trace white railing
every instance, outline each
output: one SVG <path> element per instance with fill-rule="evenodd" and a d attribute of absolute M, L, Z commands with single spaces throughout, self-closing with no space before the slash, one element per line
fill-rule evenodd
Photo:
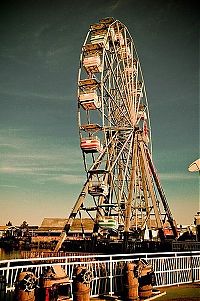
<path fill-rule="evenodd" d="M 39 278 L 46 268 L 59 265 L 66 271 L 66 273 L 69 277 L 71 284 L 74 268 L 78 266 L 83 266 L 92 272 L 91 292 L 91 296 L 97 296 L 103 293 L 113 294 L 119 291 L 123 284 L 122 279 L 124 263 L 129 262 L 143 258 L 152 265 L 155 273 L 156 281 L 156 286 L 160 287 L 200 281 L 200 251 L 193 251 L 195 252 L 175 253 L 150 253 L 127 254 L 105 255 L 74 256 L 62 257 L 33 258 L 27 259 L 5 260 L 0 261 L 0 275 L 5 277 L 7 285 L 7 291 L 14 290 L 14 286 L 19 272 L 30 270 Z"/>

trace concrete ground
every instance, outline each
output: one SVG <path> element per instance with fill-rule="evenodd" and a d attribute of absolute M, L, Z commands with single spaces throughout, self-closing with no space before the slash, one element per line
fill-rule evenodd
<path fill-rule="evenodd" d="M 197 284 L 187 284 L 178 286 L 166 287 L 159 290 L 162 291 L 166 291 L 166 295 L 159 298 L 156 300 L 163 301 L 200 301 L 200 283 L 195 283 Z"/>
<path fill-rule="evenodd" d="M 155 299 L 155 300 L 162 301 L 200 301 L 200 283 L 197 283 L 193 284 L 186 284 L 177 286 L 165 287 L 159 288 L 160 292 L 161 293 L 166 292 L 166 294 Z M 108 298 L 91 298 L 91 301 L 107 301 L 124 300 L 121 298 L 117 298 L 119 299 L 112 297 L 113 298 L 106 297 Z M 146 299 L 146 301 L 151 300 L 151 297 L 150 299 Z"/>

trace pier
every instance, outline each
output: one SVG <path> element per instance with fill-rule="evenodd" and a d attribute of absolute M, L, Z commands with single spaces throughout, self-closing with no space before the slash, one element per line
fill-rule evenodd
<path fill-rule="evenodd" d="M 72 293 L 72 282 L 74 269 L 78 266 L 84 266 L 87 270 L 91 272 L 90 294 L 90 298 L 105 295 L 113 296 L 120 295 L 120 290 L 123 283 L 123 269 L 125 263 L 136 261 L 140 259 L 144 259 L 148 263 L 152 265 L 155 273 L 155 288 L 160 288 L 192 283 L 198 283 L 200 280 L 200 251 L 192 252 L 186 252 L 148 253 L 107 255 L 77 255 L 58 257 L 33 258 L 10 260 L 2 260 L 0 263 L 0 273 L 2 284 L 4 280 L 5 285 L 1 292 L 1 295 L 12 296 L 15 286 L 16 279 L 18 274 L 23 271 L 31 271 L 39 280 L 44 270 L 51 267 L 61 266 L 69 278 L 69 283 Z"/>

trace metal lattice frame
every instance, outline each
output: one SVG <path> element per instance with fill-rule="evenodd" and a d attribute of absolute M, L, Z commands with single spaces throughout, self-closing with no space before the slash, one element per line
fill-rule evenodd
<path fill-rule="evenodd" d="M 173 227 L 173 219 L 153 165 L 151 157 L 151 131 L 147 97 L 141 68 L 138 55 L 132 38 L 126 26 L 120 22 L 111 18 L 107 18 L 91 26 L 85 40 L 80 58 L 80 65 L 78 77 L 78 119 L 80 140 L 95 139 L 100 141 L 99 151 L 82 148 L 87 179 L 70 215 L 63 234 L 63 240 L 77 213 L 86 212 L 95 222 L 94 232 L 101 232 L 100 221 L 106 218 L 111 218 L 115 220 L 117 225 L 121 227 L 125 233 L 137 230 L 141 231 L 146 228 L 159 230 L 160 238 L 163 237 L 163 223 L 162 212 L 166 216 Z M 108 193 L 90 193 L 90 186 L 96 182 L 105 184 Z"/>

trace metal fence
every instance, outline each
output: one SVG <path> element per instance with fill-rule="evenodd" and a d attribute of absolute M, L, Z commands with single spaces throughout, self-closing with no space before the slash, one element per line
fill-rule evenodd
<path fill-rule="evenodd" d="M 91 292 L 91 296 L 96 296 L 106 293 L 112 295 L 120 291 L 123 283 L 123 270 L 125 262 L 130 262 L 141 259 L 145 259 L 148 263 L 152 264 L 155 273 L 156 283 L 157 287 L 196 282 L 200 281 L 200 251 L 193 252 L 177 253 L 172 252 L 165 253 L 127 254 L 105 255 L 73 256 L 61 257 L 33 258 L 27 259 L 5 260 L 0 261 L 0 277 L 6 280 L 6 291 L 8 292 L 14 290 L 14 286 L 17 279 L 18 274 L 23 271 L 31 271 L 39 278 L 46 269 L 57 265 L 61 266 L 69 277 L 71 285 L 74 268 L 78 266 L 84 266 L 92 273 Z"/>

